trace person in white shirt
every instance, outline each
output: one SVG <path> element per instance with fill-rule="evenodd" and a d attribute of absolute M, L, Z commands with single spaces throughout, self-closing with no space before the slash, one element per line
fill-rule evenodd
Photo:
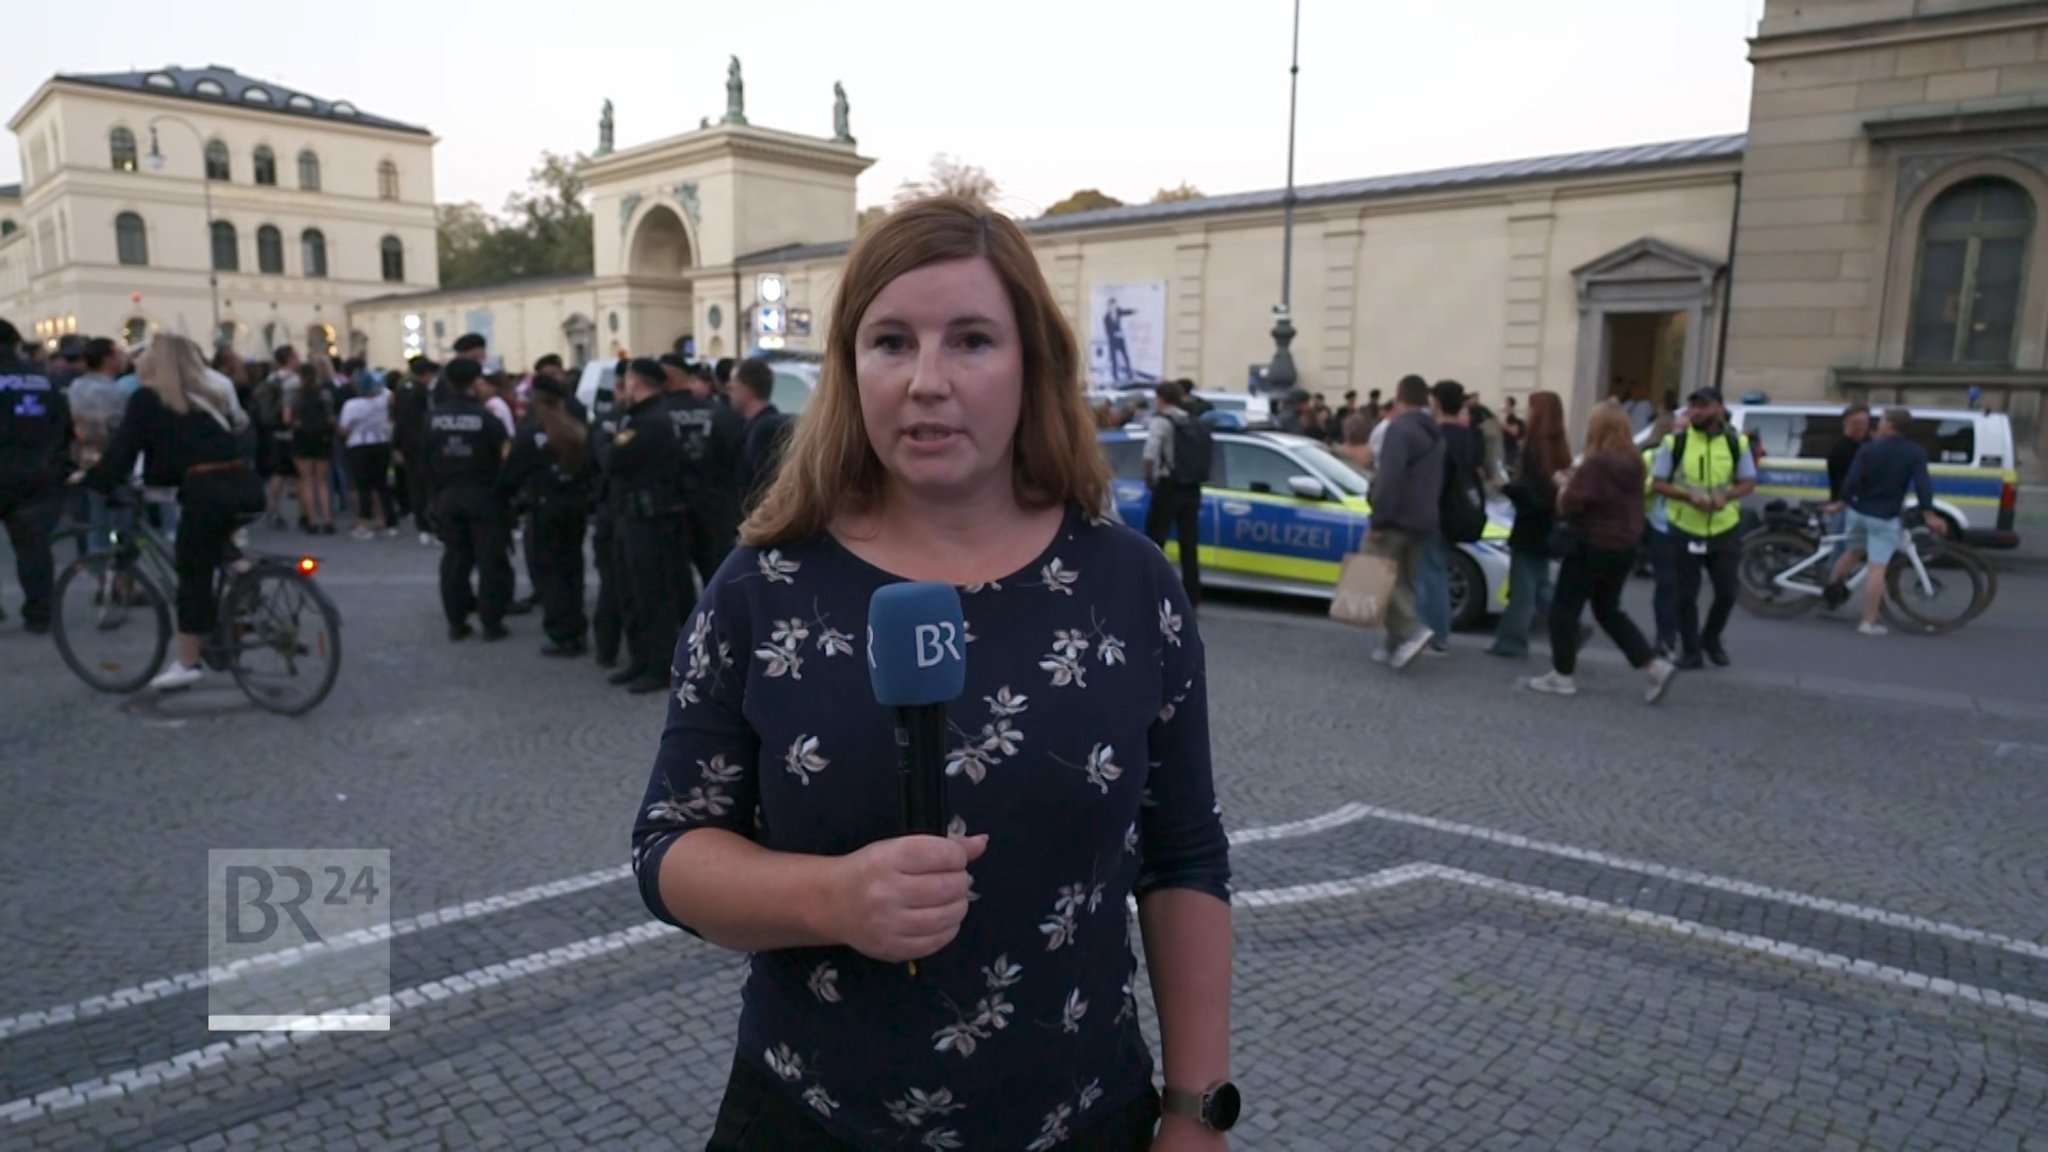
<path fill-rule="evenodd" d="M 385 536 L 397 536 L 397 517 L 389 483 L 392 454 L 392 429 L 389 386 L 399 374 L 391 373 L 381 382 L 372 376 L 364 393 L 345 402 L 338 421 L 345 440 L 349 476 L 353 478 L 356 491 L 354 538 L 367 539 L 375 535 L 380 518 Z"/>

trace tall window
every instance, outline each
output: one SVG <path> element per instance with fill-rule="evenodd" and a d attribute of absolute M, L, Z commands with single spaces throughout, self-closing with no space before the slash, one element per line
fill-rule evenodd
<path fill-rule="evenodd" d="M 253 176 L 255 184 L 275 186 L 277 182 L 276 158 L 274 152 L 267 146 L 258 146 L 255 150 L 253 160 Z"/>
<path fill-rule="evenodd" d="M 320 190 L 320 164 L 317 155 L 309 149 L 301 152 L 298 157 L 298 173 L 299 185 L 303 190 L 314 191 Z"/>
<path fill-rule="evenodd" d="M 217 181 L 231 181 L 231 166 L 229 152 L 227 146 L 223 141 L 216 139 L 206 143 L 204 154 L 206 179 Z"/>
<path fill-rule="evenodd" d="M 399 200 L 399 175 L 397 165 L 389 159 L 380 162 L 378 169 L 378 178 L 379 198 L 387 200 Z"/>
<path fill-rule="evenodd" d="M 305 276 L 318 278 L 327 276 L 327 256 L 324 235 L 317 229 L 306 229 L 302 235 L 302 271 Z"/>
<path fill-rule="evenodd" d="M 2011 182 L 1993 177 L 1962 182 L 1942 193 L 1929 208 L 1923 222 L 1908 358 L 1914 366 L 1959 366 L 2010 367 L 2013 363 L 2015 329 L 2034 211 L 2029 195 Z"/>
<path fill-rule="evenodd" d="M 382 279 L 388 282 L 402 282 L 404 278 L 404 251 L 402 243 L 397 237 L 387 235 L 381 241 L 380 248 Z"/>
<path fill-rule="evenodd" d="M 138 171 L 136 139 L 131 131 L 124 127 L 114 127 L 109 134 L 109 143 L 112 168 L 119 171 L 130 172 Z"/>
<path fill-rule="evenodd" d="M 272 225 L 264 225 L 259 228 L 257 235 L 257 249 L 259 272 L 263 274 L 282 274 L 284 270 L 284 263 L 281 231 Z"/>
<path fill-rule="evenodd" d="M 147 234 L 143 220 L 138 214 L 131 212 L 122 212 L 115 219 L 115 226 L 117 245 L 117 257 L 120 264 L 141 266 L 149 263 Z"/>
<path fill-rule="evenodd" d="M 239 271 L 238 234 L 233 224 L 225 221 L 214 221 L 211 226 L 212 266 L 216 271 Z"/>

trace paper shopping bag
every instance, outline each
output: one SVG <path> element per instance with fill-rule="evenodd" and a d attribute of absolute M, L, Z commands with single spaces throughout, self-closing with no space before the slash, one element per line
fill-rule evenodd
<path fill-rule="evenodd" d="M 1365 628 L 1377 628 L 1383 624 L 1388 601 L 1392 594 L 1398 575 L 1398 565 L 1389 557 L 1364 553 L 1355 553 L 1345 557 L 1329 611 L 1331 619 Z"/>

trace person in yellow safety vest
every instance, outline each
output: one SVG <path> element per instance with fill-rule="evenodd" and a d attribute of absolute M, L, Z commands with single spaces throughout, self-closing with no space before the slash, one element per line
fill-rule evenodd
<path fill-rule="evenodd" d="M 1719 390 L 1703 386 L 1688 397 L 1688 427 L 1663 440 L 1652 466 L 1653 490 L 1665 497 L 1670 543 L 1675 558 L 1678 629 L 1683 651 L 1676 665 L 1682 669 L 1700 669 L 1703 657 L 1724 668 L 1730 662 L 1721 637 L 1736 601 L 1739 560 L 1740 500 L 1755 488 L 1758 472 L 1747 438 L 1728 428 L 1726 408 Z M 1713 599 L 1703 628 L 1699 619 L 1698 603 L 1703 573 L 1712 583 Z"/>
<path fill-rule="evenodd" d="M 1681 655 L 1676 600 L 1676 567 L 1670 540 L 1666 497 L 1656 492 L 1654 468 L 1659 447 L 1679 425 L 1669 413 L 1656 416 L 1649 447 L 1644 450 L 1646 523 L 1645 552 L 1654 583 L 1653 612 L 1656 630 L 1656 645 L 1660 654 L 1675 664 Z"/>

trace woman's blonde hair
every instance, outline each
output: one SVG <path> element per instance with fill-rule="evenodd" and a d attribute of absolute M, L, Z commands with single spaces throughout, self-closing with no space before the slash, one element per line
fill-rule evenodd
<path fill-rule="evenodd" d="M 206 402 L 218 407 L 207 373 L 207 364 L 199 346 L 188 338 L 176 334 L 164 333 L 155 336 L 137 361 L 136 370 L 138 383 L 154 392 L 172 412 L 182 414 L 190 409 L 189 393 L 198 390 Z"/>
<path fill-rule="evenodd" d="M 1594 406 L 1588 417 L 1584 451 L 1589 456 L 1598 452 L 1615 452 L 1633 457 L 1640 454 L 1634 443 L 1632 424 L 1625 410 L 1614 402 L 1603 402 Z"/>
<path fill-rule="evenodd" d="M 1021 410 L 1013 444 L 1013 481 L 1018 502 L 1033 508 L 1073 502 L 1092 514 L 1103 505 L 1111 476 L 1081 384 L 1078 346 L 1046 283 L 1027 238 L 1013 221 L 979 204 L 959 197 L 932 197 L 898 208 L 861 236 L 852 249 L 832 312 L 820 383 L 800 415 L 776 477 L 740 531 L 743 543 L 763 547 L 815 535 L 841 516 L 873 510 L 882 495 L 886 472 L 867 435 L 858 394 L 855 363 L 857 327 L 876 297 L 899 276 L 934 262 L 980 257 L 990 261 L 1013 306 L 1022 352 Z"/>

